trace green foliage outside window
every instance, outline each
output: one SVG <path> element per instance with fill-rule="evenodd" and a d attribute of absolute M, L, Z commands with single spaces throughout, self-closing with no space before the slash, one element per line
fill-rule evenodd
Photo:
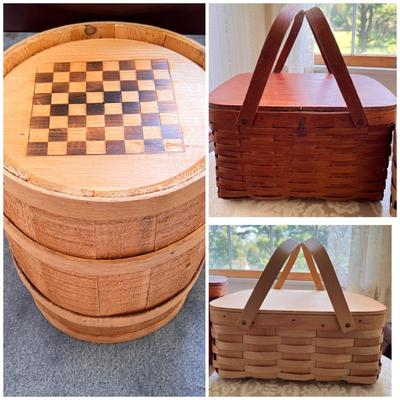
<path fill-rule="evenodd" d="M 351 236 L 351 226 L 293 225 L 209 225 L 209 265 L 211 269 L 230 269 L 263 270 L 271 255 L 278 245 L 290 237 L 301 242 L 311 237 L 317 237 L 327 249 L 335 266 L 338 270 L 342 269 L 345 274 L 348 265 Z M 293 271 L 308 271 L 306 262 L 301 252 Z"/>
<path fill-rule="evenodd" d="M 396 55 L 396 39 L 397 9 L 396 3 L 361 3 L 351 4 L 347 3 L 329 4 L 316 4 L 321 8 L 328 20 L 343 55 Z M 314 50 L 319 53 L 317 45 Z"/>

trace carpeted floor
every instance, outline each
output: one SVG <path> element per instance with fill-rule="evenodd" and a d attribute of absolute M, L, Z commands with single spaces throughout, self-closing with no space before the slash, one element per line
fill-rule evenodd
<path fill-rule="evenodd" d="M 183 308 L 174 320 L 160 330 L 144 338 L 132 342 L 115 345 L 98 345 L 77 341 L 63 334 L 51 326 L 37 310 L 29 294 L 19 279 L 13 264 L 7 244 L 4 247 L 4 396 L 205 396 L 205 286 L 204 270 L 189 296 Z"/>

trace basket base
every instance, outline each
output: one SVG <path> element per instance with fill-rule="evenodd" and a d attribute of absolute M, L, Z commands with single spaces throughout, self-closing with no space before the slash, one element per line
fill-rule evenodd
<path fill-rule="evenodd" d="M 29 281 L 14 259 L 15 266 L 22 281 L 32 296 L 35 303 L 39 310 L 49 323 L 62 332 L 79 340 L 96 343 L 120 343 L 136 339 L 148 335 L 164 326 L 174 318 L 183 306 L 189 292 L 195 283 L 202 269 L 203 261 L 200 264 L 195 274 L 189 284 L 180 292 L 176 296 L 159 306 L 150 310 L 140 313 L 129 315 L 106 317 L 99 317 L 85 316 L 65 309 L 55 304 L 41 294 Z"/>

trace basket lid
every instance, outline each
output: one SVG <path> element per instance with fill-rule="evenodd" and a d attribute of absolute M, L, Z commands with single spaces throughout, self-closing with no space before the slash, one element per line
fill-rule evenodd
<path fill-rule="evenodd" d="M 303 290 L 271 289 L 261 306 L 259 312 L 262 313 L 291 313 L 314 314 L 334 314 L 334 310 L 326 291 L 310 290 Z M 384 314 L 386 310 L 386 306 L 375 300 L 363 295 L 350 292 L 344 292 L 344 293 L 350 312 L 355 313 Z M 232 293 L 218 299 L 214 300 L 210 303 L 213 309 L 234 311 L 241 312 L 244 308 L 252 292 L 251 289 Z"/>
<path fill-rule="evenodd" d="M 205 72 L 196 59 L 203 51 L 201 46 L 183 37 L 161 29 L 132 24 L 108 23 L 94 23 L 90 25 L 72 25 L 45 32 L 18 44 L 5 53 L 6 75 L 4 81 L 5 96 L 4 129 L 5 167 L 12 174 L 39 187 L 71 195 L 97 197 L 120 197 L 154 193 L 180 185 L 204 171 L 205 98 L 204 93 Z M 77 36 L 87 39 L 93 32 L 97 32 L 92 40 L 77 40 Z M 141 40 L 132 40 L 136 36 Z"/>
<path fill-rule="evenodd" d="M 333 75 L 322 73 L 273 73 L 268 81 L 260 103 L 260 108 L 279 110 L 277 109 L 298 111 L 302 110 L 323 111 L 342 111 L 346 109 L 346 105 Z M 372 78 L 362 75 L 350 75 L 353 81 L 361 102 L 364 108 L 379 110 L 392 109 L 396 107 L 396 98 L 387 88 Z M 220 108 L 240 108 L 243 103 L 252 76 L 251 72 L 237 75 L 223 83 L 211 92 L 209 101 L 211 107 Z"/>

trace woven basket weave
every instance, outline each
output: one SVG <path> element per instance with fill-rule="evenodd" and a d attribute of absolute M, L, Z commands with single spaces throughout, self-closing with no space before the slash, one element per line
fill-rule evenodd
<path fill-rule="evenodd" d="M 218 195 L 223 198 L 241 198 L 245 197 L 264 198 L 320 198 L 340 200 L 361 199 L 377 201 L 382 199 L 385 186 L 392 133 L 392 125 L 395 121 L 396 107 L 396 98 L 379 83 L 368 77 L 359 75 L 350 76 L 337 44 L 327 22 L 320 9 L 316 8 L 304 12 L 292 5 L 283 8 L 271 28 L 253 74 L 240 74 L 219 86 L 210 95 L 210 121 L 215 148 Z M 281 72 L 302 24 L 305 15 L 320 48 L 329 74 L 289 74 Z M 283 49 L 278 53 L 293 19 L 293 25 Z"/>
<path fill-rule="evenodd" d="M 290 239 L 278 247 L 268 263 L 254 290 L 233 293 L 211 302 L 210 315 L 212 324 L 213 352 L 213 365 L 222 378 L 247 378 L 278 379 L 300 381 L 345 381 L 349 383 L 372 384 L 377 380 L 380 370 L 381 347 L 386 307 L 378 302 L 361 295 L 350 293 L 343 293 L 326 251 L 316 239 L 310 239 L 302 244 Z M 314 263 L 318 266 L 327 290 L 301 291 L 270 289 L 284 262 L 288 260 L 277 287 L 281 287 L 297 257 L 301 246 L 318 289 L 323 287 Z"/>

